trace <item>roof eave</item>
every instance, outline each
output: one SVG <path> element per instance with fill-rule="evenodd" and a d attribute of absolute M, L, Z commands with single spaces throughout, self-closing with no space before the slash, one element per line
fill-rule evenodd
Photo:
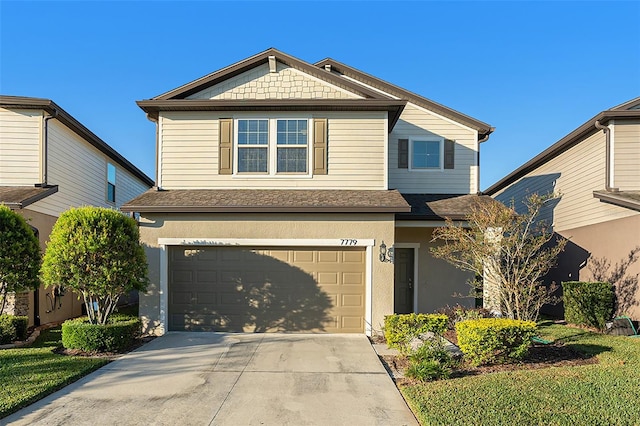
<path fill-rule="evenodd" d="M 627 208 L 638 211 L 640 211 L 640 203 L 620 196 L 614 193 L 603 191 L 593 191 L 593 196 L 603 202 Z"/>
<path fill-rule="evenodd" d="M 384 206 L 374 207 L 363 207 L 359 206 L 343 207 L 319 206 L 321 207 L 281 207 L 283 206 L 269 207 L 237 206 L 224 207 L 208 206 L 150 206 L 129 204 L 121 206 L 120 210 L 124 212 L 153 213 L 388 213 L 392 214 L 404 212 L 410 212 L 410 207 L 399 206 L 395 207 L 388 207 Z"/>

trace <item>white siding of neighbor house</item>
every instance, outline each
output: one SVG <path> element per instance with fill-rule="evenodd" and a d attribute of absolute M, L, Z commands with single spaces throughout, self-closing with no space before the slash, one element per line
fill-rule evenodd
<path fill-rule="evenodd" d="M 548 212 L 545 218 L 551 221 L 556 232 L 627 217 L 638 214 L 632 210 L 602 202 L 593 196 L 593 190 L 603 190 L 605 186 L 605 137 L 603 132 L 596 132 L 576 145 L 545 163 L 516 182 L 494 195 L 497 200 L 507 204 L 514 200 L 516 204 L 523 200 L 530 194 L 535 192 L 543 194 L 555 191 L 561 195 L 559 202 Z"/>
<path fill-rule="evenodd" d="M 613 123 L 614 137 L 614 186 L 622 190 L 640 190 L 640 120 L 618 120 Z"/>
<path fill-rule="evenodd" d="M 40 167 L 41 161 L 41 146 L 42 110 L 17 110 L 0 108 L 0 186 L 32 186 L 37 183 L 41 183 Z"/>
<path fill-rule="evenodd" d="M 477 182 L 478 172 L 477 160 L 478 144 L 476 131 L 412 104 L 408 103 L 389 137 L 389 188 L 398 190 L 403 193 L 442 193 L 465 194 L 478 192 Z M 437 136 L 455 141 L 454 169 L 419 171 L 398 168 L 398 140 L 430 136 Z"/>
<path fill-rule="evenodd" d="M 230 113 L 202 112 L 163 112 L 159 121 L 161 142 L 160 164 L 161 186 L 166 189 L 221 188 L 271 188 L 292 189 L 297 188 L 316 189 L 329 188 L 352 189 L 386 189 L 385 174 L 385 146 L 387 135 L 386 112 L 332 112 L 307 114 L 303 113 L 297 114 L 286 113 L 286 117 L 307 118 L 328 118 L 328 175 L 278 177 L 218 175 L 218 118 L 243 118 L 247 115 Z M 251 117 L 270 118 L 285 117 L 284 113 L 265 113 L 264 115 Z M 311 145 L 307 148 L 312 152 Z"/>
<path fill-rule="evenodd" d="M 362 97 L 278 62 L 276 73 L 270 73 L 268 64 L 263 64 L 230 79 L 188 97 L 188 99 L 213 99 L 228 100 L 251 99 L 357 99 Z"/>
<path fill-rule="evenodd" d="M 121 166 L 62 124 L 56 120 L 50 120 L 49 125 L 48 164 L 48 184 L 59 186 L 58 192 L 28 207 L 32 210 L 57 217 L 61 213 L 71 207 L 89 205 L 107 207 L 117 207 L 145 191 L 148 187 L 133 176 Z M 113 164 L 116 168 L 116 204 L 107 202 L 107 163 Z"/>

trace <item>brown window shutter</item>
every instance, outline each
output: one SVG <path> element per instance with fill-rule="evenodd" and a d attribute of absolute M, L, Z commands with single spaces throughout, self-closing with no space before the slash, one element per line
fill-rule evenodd
<path fill-rule="evenodd" d="M 398 139 L 398 169 L 408 169 L 408 139 Z"/>
<path fill-rule="evenodd" d="M 314 154 L 313 175 L 327 175 L 327 119 L 313 119 L 313 144 Z"/>
<path fill-rule="evenodd" d="M 444 144 L 444 169 L 454 169 L 454 163 L 455 141 L 453 140 L 445 139 Z"/>
<path fill-rule="evenodd" d="M 232 146 L 233 138 L 233 119 L 219 119 L 219 174 L 229 175 L 232 174 L 233 168 L 233 144 Z"/>

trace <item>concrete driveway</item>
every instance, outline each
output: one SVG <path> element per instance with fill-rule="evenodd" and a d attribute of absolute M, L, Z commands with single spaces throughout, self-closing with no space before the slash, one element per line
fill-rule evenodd
<path fill-rule="evenodd" d="M 416 421 L 364 335 L 294 334 L 167 333 L 58 392 L 0 421 L 1 424 L 29 425 L 311 425 L 417 425 Z"/>

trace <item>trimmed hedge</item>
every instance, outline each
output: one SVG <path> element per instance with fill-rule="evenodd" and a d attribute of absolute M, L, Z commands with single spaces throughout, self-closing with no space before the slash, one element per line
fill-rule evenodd
<path fill-rule="evenodd" d="M 536 333 L 536 322 L 501 318 L 484 318 L 480 319 L 461 321 L 456 324 L 456 329 L 459 347 L 469 361 L 474 365 L 493 363 L 507 363 L 513 360 L 519 360 L 526 355 L 531 344 L 531 339 Z"/>
<path fill-rule="evenodd" d="M 412 338 L 424 333 L 431 332 L 438 335 L 442 335 L 447 327 L 448 317 L 443 314 L 420 314 L 412 313 L 410 314 L 396 314 L 385 316 L 384 332 L 387 344 L 390 348 L 395 348 L 403 352 L 408 351 L 408 345 Z"/>
<path fill-rule="evenodd" d="M 615 296 L 612 284 L 601 282 L 572 282 L 562 282 L 565 320 L 569 323 L 594 327 L 603 330 L 606 322 L 612 318 L 614 311 Z"/>
<path fill-rule="evenodd" d="M 109 319 L 107 325 L 90 324 L 86 318 L 79 318 L 65 321 L 62 325 L 62 342 L 64 347 L 68 349 L 78 349 L 87 352 L 121 352 L 130 348 L 141 329 L 141 322 L 139 318 L 129 316 L 117 315 L 112 315 Z"/>
<path fill-rule="evenodd" d="M 25 340 L 27 336 L 28 317 L 24 316 L 15 316 L 7 314 L 2 314 L 0 317 L 0 344 L 7 344 L 17 340 Z"/>

